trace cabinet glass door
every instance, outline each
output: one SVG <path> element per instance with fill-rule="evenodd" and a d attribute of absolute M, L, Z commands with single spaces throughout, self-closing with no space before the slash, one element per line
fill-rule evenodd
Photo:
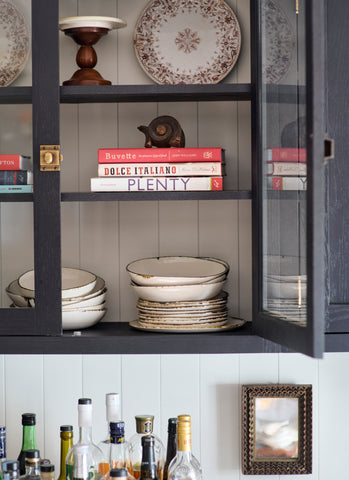
<path fill-rule="evenodd" d="M 324 150 L 323 107 L 323 11 L 320 2 L 301 0 L 260 0 L 255 12 L 259 31 L 257 62 L 255 66 L 256 81 L 260 88 L 256 89 L 256 105 L 257 111 L 255 131 L 257 137 L 255 191 L 255 223 L 257 227 L 254 237 L 257 266 L 255 292 L 258 302 L 254 325 L 256 333 L 287 347 L 314 356 L 322 356 L 324 339 L 324 233 L 323 222 L 324 192 L 323 188 Z"/>
<path fill-rule="evenodd" d="M 41 145 L 59 145 L 59 86 L 58 63 L 58 1 L 34 0 L 30 1 L 14 0 L 1 5 L 1 24 L 0 33 L 1 47 L 5 52 L 2 59 L 0 102 L 0 155 L 14 154 L 28 156 L 15 166 L 13 177 L 9 183 L 16 183 L 17 191 L 5 192 L 0 188 L 1 274 L 2 295 L 0 313 L 0 335 L 61 335 L 60 223 L 60 203 L 59 172 L 43 172 L 40 167 L 40 155 Z M 29 272 L 23 280 L 17 281 L 25 272 Z M 6 340 L 3 340 L 3 351 L 6 350 Z M 17 159 L 11 158 L 14 166 Z M 19 188 L 21 183 L 28 183 Z"/>

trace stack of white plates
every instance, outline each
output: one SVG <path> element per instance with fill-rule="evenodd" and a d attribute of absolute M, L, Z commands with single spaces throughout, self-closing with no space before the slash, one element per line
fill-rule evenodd
<path fill-rule="evenodd" d="M 240 320 L 228 318 L 227 301 L 228 294 L 222 290 L 229 270 L 229 265 L 224 261 L 212 258 L 194 257 L 169 257 L 148 258 L 137 260 L 129 264 L 126 268 L 131 278 L 131 287 L 138 297 L 137 307 L 139 312 L 137 320 L 130 322 L 131 326 L 142 330 L 178 332 L 187 331 L 209 331 L 240 326 Z"/>
<path fill-rule="evenodd" d="M 65 330 L 80 329 L 87 328 L 97 323 L 106 314 L 106 299 L 107 289 L 103 279 L 88 271 L 74 268 L 62 267 L 62 328 Z M 6 292 L 13 302 L 13 306 L 21 308 L 26 307 L 35 307 L 34 271 L 32 270 L 23 274 L 14 281 L 6 288 Z"/>

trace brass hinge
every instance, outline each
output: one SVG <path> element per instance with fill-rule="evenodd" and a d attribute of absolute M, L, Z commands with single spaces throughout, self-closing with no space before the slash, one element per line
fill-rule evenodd
<path fill-rule="evenodd" d="M 60 164 L 63 160 L 63 156 L 60 153 L 60 145 L 40 145 L 40 171 L 60 171 Z"/>
<path fill-rule="evenodd" d="M 326 164 L 329 159 L 333 159 L 334 157 L 334 150 L 335 144 L 333 139 L 327 138 L 325 135 L 324 144 L 324 163 Z"/>

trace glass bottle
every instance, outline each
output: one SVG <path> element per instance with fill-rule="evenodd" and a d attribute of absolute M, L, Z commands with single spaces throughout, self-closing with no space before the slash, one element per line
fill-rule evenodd
<path fill-rule="evenodd" d="M 72 476 L 73 480 L 90 480 L 90 466 L 92 461 L 91 454 L 91 450 L 88 444 L 77 444 L 72 447 L 74 463 L 72 469 Z"/>
<path fill-rule="evenodd" d="M 200 464 L 195 457 L 193 457 L 191 449 L 191 421 L 188 421 L 188 416 L 190 420 L 190 416 L 186 415 L 186 419 L 180 416 L 177 419 L 177 454 L 170 464 L 168 471 L 168 480 L 202 480 L 202 472 Z"/>
<path fill-rule="evenodd" d="M 9 480 L 18 480 L 19 476 L 19 462 L 16 460 L 9 460 L 2 462 L 2 465 L 3 475 L 8 474 Z"/>
<path fill-rule="evenodd" d="M 6 427 L 4 426 L 0 426 L 0 480 L 2 477 L 2 463 L 6 461 Z"/>
<path fill-rule="evenodd" d="M 125 441 L 125 426 L 124 422 L 110 422 L 110 450 L 109 463 L 111 469 L 120 468 L 127 468 L 127 445 Z"/>
<path fill-rule="evenodd" d="M 127 479 L 129 474 L 126 468 L 114 468 L 110 470 L 110 477 L 111 479 L 116 478 Z"/>
<path fill-rule="evenodd" d="M 37 449 L 36 440 L 36 430 L 35 432 L 36 424 L 36 415 L 33 413 L 23 413 L 22 416 L 22 446 L 17 460 L 19 461 L 20 469 L 20 475 L 24 475 L 26 470 L 25 461 L 25 454 L 26 450 L 31 449 Z"/>
<path fill-rule="evenodd" d="M 153 424 L 154 416 L 150 415 L 138 415 L 135 417 L 136 421 L 136 432 L 130 439 L 128 443 L 128 458 L 130 462 L 130 470 L 132 475 L 137 479 L 140 477 L 140 471 L 142 456 L 142 445 L 141 440 L 144 435 L 147 436 L 153 435 L 154 439 L 155 460 L 157 465 L 159 479 L 162 480 L 165 461 L 165 448 L 160 438 L 153 434 Z"/>
<path fill-rule="evenodd" d="M 142 458 L 140 472 L 140 480 L 159 480 L 158 473 L 157 463 L 155 457 L 155 440 L 154 436 L 150 435 L 146 435 L 141 438 L 142 450 Z"/>
<path fill-rule="evenodd" d="M 73 427 L 70 425 L 61 425 L 60 428 L 60 472 L 58 480 L 66 480 L 66 459 L 68 451 L 72 448 L 73 444 Z M 70 479 L 72 473 L 70 470 L 69 475 Z"/>
<path fill-rule="evenodd" d="M 177 418 L 168 418 L 168 435 L 167 444 L 166 459 L 164 467 L 163 480 L 167 480 L 168 476 L 168 469 L 169 465 L 172 460 L 176 455 L 177 449 Z"/>
<path fill-rule="evenodd" d="M 25 453 L 25 474 L 20 477 L 21 480 L 40 480 L 40 454 L 39 450 L 35 449 L 28 449 Z"/>
<path fill-rule="evenodd" d="M 67 479 L 71 479 L 71 471 L 75 466 L 74 446 L 82 446 L 83 445 L 88 447 L 88 456 L 83 457 L 85 462 L 87 457 L 89 461 L 89 480 L 101 478 L 106 472 L 104 471 L 105 463 L 102 452 L 92 441 L 92 401 L 88 398 L 81 398 L 78 402 L 78 414 L 79 438 L 77 442 L 69 451 L 66 458 L 66 471 Z"/>
<path fill-rule="evenodd" d="M 55 469 L 54 465 L 50 463 L 51 464 L 46 464 L 40 465 L 40 471 L 41 479 L 44 480 L 54 480 L 55 470 Z"/>
<path fill-rule="evenodd" d="M 98 444 L 98 446 L 101 450 L 103 454 L 105 460 L 107 464 L 103 468 L 104 470 L 109 471 L 109 466 L 110 444 L 110 434 L 109 430 L 110 426 L 110 422 L 119 422 L 121 419 L 120 394 L 116 393 L 107 393 L 105 398 L 106 406 L 107 433 L 105 439 Z"/>

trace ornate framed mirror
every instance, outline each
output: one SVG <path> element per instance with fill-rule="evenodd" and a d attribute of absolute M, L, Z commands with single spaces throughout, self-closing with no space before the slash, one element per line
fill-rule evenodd
<path fill-rule="evenodd" d="M 312 474 L 312 385 L 242 385 L 242 468 L 243 474 L 261 475 L 304 474 Z"/>

